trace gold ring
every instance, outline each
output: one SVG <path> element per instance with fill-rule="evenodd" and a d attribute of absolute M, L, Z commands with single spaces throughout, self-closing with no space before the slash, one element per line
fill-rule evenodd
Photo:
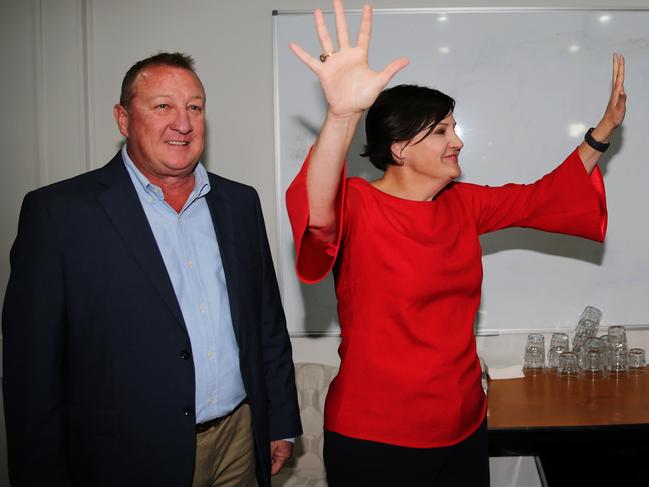
<path fill-rule="evenodd" d="M 319 58 L 322 63 L 326 62 L 326 61 L 335 51 L 324 54 L 320 54 Z"/>

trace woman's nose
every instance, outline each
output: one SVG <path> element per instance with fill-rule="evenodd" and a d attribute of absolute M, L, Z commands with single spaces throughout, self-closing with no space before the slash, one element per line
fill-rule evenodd
<path fill-rule="evenodd" d="M 457 133 L 454 133 L 454 140 L 452 141 L 452 145 L 457 148 L 460 149 L 462 148 L 464 144 L 463 143 L 459 136 L 458 137 Z"/>

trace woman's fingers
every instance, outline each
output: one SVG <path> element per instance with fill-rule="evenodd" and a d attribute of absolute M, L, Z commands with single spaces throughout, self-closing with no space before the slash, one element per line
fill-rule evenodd
<path fill-rule="evenodd" d="M 624 89 L 625 67 L 624 56 L 614 53 L 613 58 L 612 81 L 611 93 L 610 98 L 604 117 L 613 127 L 619 126 L 623 121 L 625 116 L 627 96 Z"/>
<path fill-rule="evenodd" d="M 295 43 L 290 43 L 289 47 L 294 54 L 315 73 L 317 74 L 320 67 L 321 63 L 320 61 L 315 59 L 298 45 Z"/>
<path fill-rule="evenodd" d="M 357 40 L 357 47 L 358 47 L 368 52 L 371 37 L 372 23 L 372 9 L 370 5 L 366 4 L 363 8 L 361 21 L 358 35 Z"/>
<path fill-rule="evenodd" d="M 347 21 L 342 0 L 333 0 L 335 20 L 339 47 L 341 50 L 345 48 L 349 47 L 349 35 Z"/>
<path fill-rule="evenodd" d="M 623 55 L 614 54 L 614 72 L 612 92 L 612 98 L 616 107 L 620 110 L 625 110 L 626 94 L 624 89 L 625 69 L 625 61 Z"/>
<path fill-rule="evenodd" d="M 399 58 L 394 60 L 383 69 L 380 74 L 381 80 L 384 86 L 401 70 L 406 67 L 409 63 L 409 58 Z"/>
<path fill-rule="evenodd" d="M 618 54 L 614 52 L 613 57 L 612 80 L 610 100 L 609 105 L 614 108 L 617 104 L 619 90 L 618 80 L 619 68 L 619 61 Z"/>
<path fill-rule="evenodd" d="M 613 60 L 613 71 L 612 90 L 617 93 L 624 93 L 625 66 L 625 61 L 623 55 L 619 55 L 615 52 Z"/>
<path fill-rule="evenodd" d="M 618 85 L 622 94 L 624 93 L 625 68 L 625 60 L 623 55 L 620 55 L 618 61 L 618 72 L 617 79 Z"/>
<path fill-rule="evenodd" d="M 289 46 L 293 53 L 319 77 L 322 88 L 330 108 L 334 113 L 341 114 L 357 113 L 369 107 L 392 77 L 410 62 L 405 58 L 397 59 L 388 64 L 382 71 L 376 72 L 369 67 L 367 57 L 372 27 L 372 8 L 368 5 L 364 6 L 358 35 L 355 47 L 350 45 L 348 27 L 342 0 L 333 0 L 334 12 L 339 48 L 337 52 L 330 57 L 320 57 L 309 54 L 297 44 L 291 42 Z M 322 11 L 316 9 L 314 16 L 318 38 L 324 55 L 335 52 L 334 45 Z"/>
<path fill-rule="evenodd" d="M 327 27 L 323 12 L 319 8 L 314 12 L 314 16 L 318 38 L 322 49 L 322 53 L 325 54 L 331 53 L 335 51 L 335 48 Z"/>

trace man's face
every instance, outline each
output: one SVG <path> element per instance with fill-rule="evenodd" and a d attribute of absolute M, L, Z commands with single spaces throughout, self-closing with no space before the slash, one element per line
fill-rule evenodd
<path fill-rule="evenodd" d="M 120 131 L 127 139 L 127 147 L 129 155 L 139 169 L 150 179 L 159 181 L 171 177 L 183 177 L 191 174 L 204 149 L 205 118 L 204 120 L 205 94 L 202 84 L 196 75 L 190 71 L 176 67 L 164 66 L 151 66 L 139 73 L 133 85 L 134 93 L 128 109 L 119 105 L 114 106 L 114 114 Z"/>

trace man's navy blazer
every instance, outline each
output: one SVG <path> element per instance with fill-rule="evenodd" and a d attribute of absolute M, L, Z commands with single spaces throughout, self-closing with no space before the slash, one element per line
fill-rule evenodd
<path fill-rule="evenodd" d="M 10 477 L 13 486 L 126 486 L 191 487 L 195 453 L 195 379 L 189 336 L 168 274 L 143 209 L 119 153 L 105 167 L 28 193 L 23 203 L 17 237 L 11 252 L 11 274 L 3 308 L 4 390 Z M 240 368 L 252 411 L 258 483 L 262 486 L 270 486 L 270 440 L 292 437 L 301 433 L 290 345 L 258 196 L 253 188 L 210 174 L 211 191 L 206 195 L 215 228 L 224 267 L 234 329 L 240 352 Z"/>

